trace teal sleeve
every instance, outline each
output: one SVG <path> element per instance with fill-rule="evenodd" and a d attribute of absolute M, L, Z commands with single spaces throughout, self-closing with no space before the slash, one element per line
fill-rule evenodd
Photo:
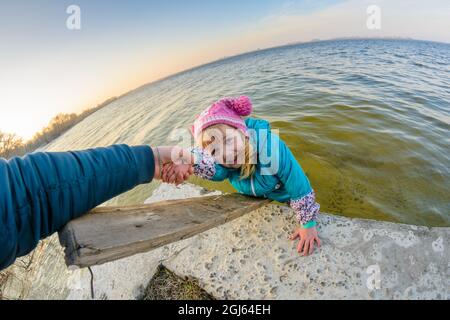
<path fill-rule="evenodd" d="M 318 223 L 314 220 L 309 220 L 311 221 L 306 222 L 308 223 L 302 224 L 302 228 L 308 229 L 316 226 L 317 224 Z"/>
<path fill-rule="evenodd" d="M 270 168 L 266 166 L 267 170 L 275 173 L 289 194 L 291 200 L 299 199 L 311 192 L 312 190 L 310 183 L 302 168 L 290 150 L 282 139 L 280 139 L 278 135 L 271 133 L 268 138 L 267 148 L 271 149 L 267 151 L 267 154 L 271 155 Z M 274 151 L 278 151 L 274 155 Z"/>
<path fill-rule="evenodd" d="M 319 212 L 320 206 L 315 200 L 315 194 L 306 175 L 298 162 L 290 150 L 278 135 L 271 133 L 269 136 L 267 145 L 270 150 L 266 153 L 271 155 L 270 167 L 267 171 L 275 173 L 283 185 L 290 198 L 289 204 L 295 211 L 297 219 L 303 228 L 310 228 L 315 226 L 317 217 Z"/>
<path fill-rule="evenodd" d="M 139 184 L 150 182 L 153 178 L 154 172 L 154 159 L 152 149 L 148 146 L 130 146 L 123 144 L 78 151 L 58 152 L 40 152 L 32 153 L 20 158 L 16 157 L 10 160 L 0 159 L 0 270 L 13 263 L 16 257 L 23 256 L 35 248 L 39 240 L 46 237 L 59 230 L 69 221 L 86 213 L 91 209 L 121 193 L 129 190 Z"/>
<path fill-rule="evenodd" d="M 228 178 L 229 178 L 229 170 L 224 167 L 216 162 L 215 165 L 215 173 L 213 177 L 210 179 L 213 181 L 222 181 Z"/>

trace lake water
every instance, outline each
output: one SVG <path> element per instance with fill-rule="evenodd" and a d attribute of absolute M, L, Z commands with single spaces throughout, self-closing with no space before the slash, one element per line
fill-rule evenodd
<path fill-rule="evenodd" d="M 187 128 L 199 112 L 221 96 L 249 95 L 254 103 L 254 117 L 267 119 L 280 133 L 303 167 L 316 191 L 322 211 L 352 217 L 361 217 L 432 226 L 450 226 L 450 44 L 415 41 L 383 40 L 341 40 L 309 43 L 263 50 L 234 57 L 208 64 L 141 87 L 125 95 L 89 117 L 48 146 L 48 150 L 80 149 L 117 143 L 161 145 L 174 145 L 171 136 L 176 128 Z M 153 182 L 148 185 L 140 186 L 108 202 L 112 204 L 142 203 L 159 183 Z M 229 183 L 213 183 L 191 177 L 191 182 L 223 191 L 233 191 Z"/>

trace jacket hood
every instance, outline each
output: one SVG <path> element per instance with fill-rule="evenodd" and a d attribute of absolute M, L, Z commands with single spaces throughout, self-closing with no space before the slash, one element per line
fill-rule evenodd
<path fill-rule="evenodd" d="M 260 131 L 258 130 L 265 129 L 269 130 L 271 129 L 270 124 L 267 120 L 251 118 L 247 118 L 245 121 L 246 126 L 250 129 L 254 129 L 256 131 Z"/>

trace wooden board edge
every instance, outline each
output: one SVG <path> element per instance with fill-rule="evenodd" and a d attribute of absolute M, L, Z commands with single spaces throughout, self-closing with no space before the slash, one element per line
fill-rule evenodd
<path fill-rule="evenodd" d="M 81 268 L 98 265 L 132 256 L 138 254 L 147 252 L 168 244 L 177 242 L 194 236 L 219 226 L 236 219 L 248 213 L 263 207 L 272 201 L 268 199 L 259 199 L 262 200 L 253 204 L 251 209 L 245 208 L 235 210 L 231 214 L 190 227 L 169 235 L 160 236 L 160 237 L 134 244 L 135 248 L 128 251 L 129 245 L 122 246 L 118 246 L 112 249 L 101 250 L 103 256 L 96 254 L 95 248 L 79 247 L 72 251 L 76 243 L 75 237 L 68 227 L 68 235 L 63 237 L 68 244 L 69 249 L 66 254 L 66 265 L 75 265 Z M 80 250 L 92 251 L 92 255 L 86 254 L 80 254 Z"/>

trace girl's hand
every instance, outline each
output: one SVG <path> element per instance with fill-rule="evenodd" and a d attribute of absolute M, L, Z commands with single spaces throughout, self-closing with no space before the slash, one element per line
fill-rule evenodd
<path fill-rule="evenodd" d="M 316 227 L 309 228 L 305 228 L 299 227 L 301 228 L 296 229 L 293 234 L 289 237 L 291 241 L 299 237 L 299 242 L 297 246 L 297 250 L 301 256 L 306 256 L 313 253 L 315 240 L 320 248 L 321 244 L 321 240 L 319 239 Z"/>

